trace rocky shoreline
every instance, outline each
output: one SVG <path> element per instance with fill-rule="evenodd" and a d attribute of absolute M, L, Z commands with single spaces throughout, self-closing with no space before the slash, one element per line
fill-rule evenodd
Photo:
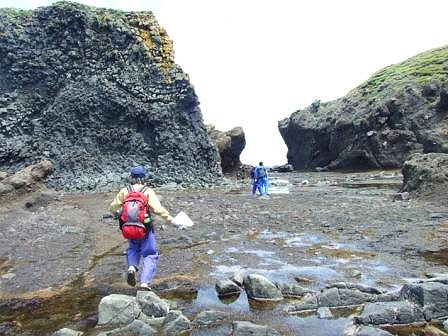
<path fill-rule="evenodd" d="M 367 173 L 292 173 L 271 174 L 271 195 L 267 198 L 250 197 L 250 180 L 240 185 L 236 180 L 227 186 L 206 190 L 157 190 L 167 208 L 173 212 L 186 211 L 196 224 L 191 230 L 180 230 L 157 223 L 160 260 L 156 279 L 152 285 L 154 293 L 174 311 L 166 322 L 135 322 L 131 328 L 151 328 L 163 334 L 172 318 L 188 328 L 190 335 L 228 335 L 243 330 L 258 330 L 285 335 L 341 335 L 346 332 L 373 335 L 382 335 L 378 327 L 394 334 L 407 335 L 401 322 L 412 324 L 405 327 L 420 332 L 426 328 L 437 328 L 442 336 L 442 313 L 433 309 L 432 299 L 443 295 L 427 296 L 445 290 L 444 279 L 426 277 L 448 272 L 444 252 L 448 212 L 445 206 L 425 200 L 395 197 L 402 183 L 399 171 L 379 171 Z M 5 228 L 13 220 L 16 225 L 0 236 L 0 331 L 7 335 L 49 335 L 64 327 L 93 335 L 113 329 L 126 328 L 129 323 L 98 328 L 100 300 L 111 295 L 127 295 L 127 300 L 136 301 L 137 290 L 127 286 L 123 279 L 125 242 L 121 238 L 113 221 L 101 217 L 114 194 L 52 194 L 44 190 L 6 203 L 0 210 L 0 225 Z M 195 321 L 202 314 L 214 316 L 210 311 L 222 312 L 227 316 L 225 321 L 197 326 Z M 14 249 L 16 240 L 32 246 L 31 250 Z M 369 323 L 377 313 L 383 323 Z M 395 321 L 392 312 L 402 312 Z M 252 323 L 239 325 L 238 320 Z M 435 305 L 444 310 L 440 302 Z"/>

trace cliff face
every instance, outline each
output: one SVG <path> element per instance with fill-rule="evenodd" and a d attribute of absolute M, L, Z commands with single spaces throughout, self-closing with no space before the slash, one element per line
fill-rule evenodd
<path fill-rule="evenodd" d="M 221 161 L 221 167 L 224 172 L 232 172 L 240 168 L 241 165 L 240 156 L 241 153 L 245 147 L 245 135 L 243 129 L 240 127 L 236 127 L 227 132 L 223 132 L 215 129 L 215 126 L 211 125 L 207 125 L 207 130 L 210 137 L 212 141 L 215 145 L 218 150 Z"/>
<path fill-rule="evenodd" d="M 172 43 L 164 29 L 159 26 L 151 12 L 125 12 L 94 8 L 70 2 L 59 2 L 51 6 L 38 8 L 34 12 L 0 8 L 0 170 L 14 171 L 42 159 L 50 159 L 55 169 L 48 182 L 51 186 L 74 190 L 114 188 L 123 182 L 130 166 L 137 164 L 145 165 L 150 173 L 150 181 L 156 185 L 173 181 L 186 184 L 206 184 L 221 175 L 217 154 L 204 126 L 198 100 L 186 74 L 174 62 Z"/>
<path fill-rule="evenodd" d="M 401 167 L 408 156 L 413 153 L 432 152 L 448 153 L 448 46 L 420 54 L 399 64 L 393 65 L 376 73 L 367 81 L 342 98 L 331 102 L 322 103 L 318 100 L 303 110 L 296 111 L 289 117 L 279 122 L 279 130 L 288 148 L 288 162 L 294 165 L 294 169 L 312 169 L 318 167 L 333 169 L 346 168 L 352 169 L 391 168 Z"/>

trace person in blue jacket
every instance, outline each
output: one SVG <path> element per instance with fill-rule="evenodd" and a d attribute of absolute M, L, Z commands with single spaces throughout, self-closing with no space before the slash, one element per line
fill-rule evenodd
<path fill-rule="evenodd" d="M 263 162 L 259 162 L 259 165 L 254 168 L 254 174 L 255 181 L 253 189 L 253 195 L 255 193 L 254 189 L 258 189 L 259 192 L 261 196 L 264 196 L 268 194 L 268 178 L 267 171 L 263 164 Z"/>

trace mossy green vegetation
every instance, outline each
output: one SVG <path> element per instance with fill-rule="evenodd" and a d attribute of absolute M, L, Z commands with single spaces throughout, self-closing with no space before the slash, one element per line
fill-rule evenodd
<path fill-rule="evenodd" d="M 11 26 L 16 26 L 23 22 L 32 15 L 32 11 L 30 10 L 26 10 L 15 8 L 0 8 L 0 31 L 2 29 L 1 28 L 6 29 L 6 27 Z"/>
<path fill-rule="evenodd" d="M 389 66 L 375 73 L 364 83 L 355 90 L 368 91 L 377 90 L 384 84 L 390 83 L 395 87 L 401 87 L 400 83 L 404 83 L 412 81 L 418 84 L 425 84 L 430 82 L 433 80 L 446 80 L 448 76 L 448 46 L 430 50 L 417 55 L 400 63 Z"/>

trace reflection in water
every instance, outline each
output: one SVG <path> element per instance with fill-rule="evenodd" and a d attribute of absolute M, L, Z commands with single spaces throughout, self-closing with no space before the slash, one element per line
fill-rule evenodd
<path fill-rule="evenodd" d="M 218 296 L 219 300 L 223 303 L 227 305 L 229 305 L 235 302 L 239 298 L 241 293 L 235 293 L 235 294 L 224 296 Z"/>
<path fill-rule="evenodd" d="M 245 312 L 249 311 L 249 306 L 247 296 L 245 292 L 243 291 L 239 294 L 232 297 L 228 297 L 224 299 L 218 297 L 217 293 L 214 288 L 215 287 L 203 287 L 199 289 L 196 299 L 191 304 L 190 310 L 197 311 L 205 309 L 209 310 L 212 309 L 216 309 L 231 308 L 236 311 Z"/>
<path fill-rule="evenodd" d="M 314 316 L 304 317 L 292 316 L 285 319 L 285 322 L 290 328 L 296 336 L 338 336 L 346 334 L 346 331 L 350 329 L 353 325 L 352 318 L 341 318 L 328 320 L 324 319 L 320 319 L 313 315 Z"/>

